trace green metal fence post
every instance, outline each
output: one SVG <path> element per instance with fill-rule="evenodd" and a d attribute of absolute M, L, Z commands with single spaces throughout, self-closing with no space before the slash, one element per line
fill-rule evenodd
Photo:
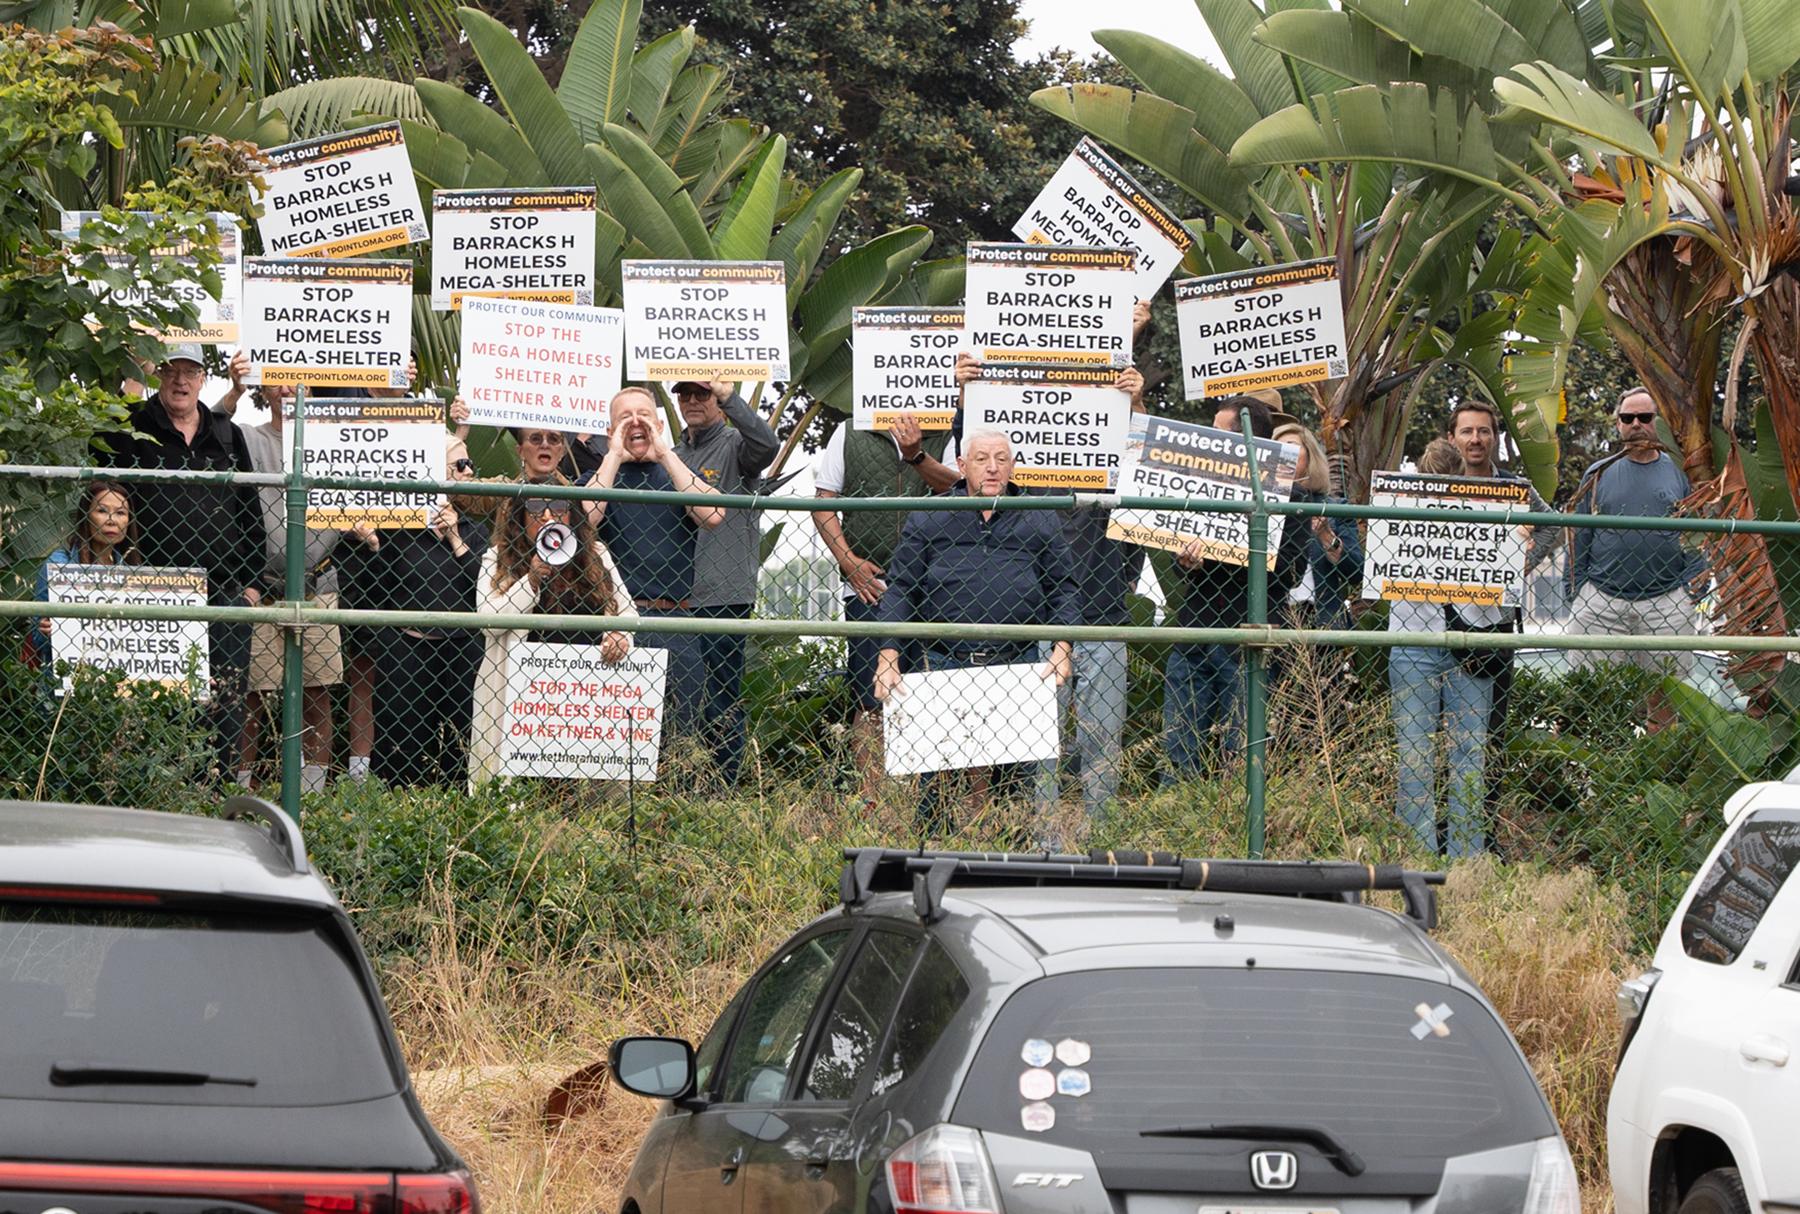
<path fill-rule="evenodd" d="M 302 740 L 304 724 L 303 653 L 299 627 L 290 625 L 283 628 L 281 806 L 296 823 L 300 820 L 303 758 Z M 287 438 L 291 444 L 291 466 L 285 492 L 286 537 L 284 599 L 291 606 L 305 599 L 305 556 L 307 492 L 304 481 L 303 408 L 306 393 L 304 386 L 295 388 L 293 421 Z"/>
<path fill-rule="evenodd" d="M 1259 645 L 1249 645 L 1244 653 L 1246 790 L 1247 800 L 1247 856 L 1253 860 L 1264 857 L 1266 816 L 1267 650 Z M 1246 443 L 1253 507 L 1248 516 L 1247 624 L 1255 626 L 1268 624 L 1268 551 L 1269 516 L 1260 480 L 1260 473 L 1249 411 L 1241 408 L 1238 415 L 1240 431 Z"/>

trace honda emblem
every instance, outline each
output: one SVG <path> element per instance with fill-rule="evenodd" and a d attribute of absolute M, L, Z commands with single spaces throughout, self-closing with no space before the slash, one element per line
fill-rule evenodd
<path fill-rule="evenodd" d="M 1256 1187 L 1263 1190 L 1276 1191 L 1292 1189 L 1298 1181 L 1298 1169 L 1297 1158 L 1293 1153 L 1284 1151 L 1260 1151 L 1252 1154 L 1250 1158 L 1251 1178 Z"/>

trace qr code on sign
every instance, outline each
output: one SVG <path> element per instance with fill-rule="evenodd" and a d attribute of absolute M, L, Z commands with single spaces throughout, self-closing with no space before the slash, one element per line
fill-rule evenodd
<path fill-rule="evenodd" d="M 1332 359 L 1327 361 L 1329 377 L 1338 378 L 1347 376 L 1347 361 L 1343 359 Z"/>

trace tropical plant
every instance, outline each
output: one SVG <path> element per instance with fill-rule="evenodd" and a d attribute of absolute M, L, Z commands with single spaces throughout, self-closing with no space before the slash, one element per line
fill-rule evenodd
<path fill-rule="evenodd" d="M 1362 28 L 1324 1 L 1195 0 L 1232 73 L 1150 35 L 1098 30 L 1094 36 L 1139 82 L 1141 89 L 1091 83 L 1041 90 L 1032 101 L 1163 174 L 1203 207 L 1201 218 L 1189 222 L 1199 240 L 1185 267 L 1196 274 L 1323 257 L 1335 260 L 1344 294 L 1348 374 L 1308 388 L 1320 406 L 1322 429 L 1345 485 L 1362 493 L 1371 469 L 1398 466 L 1410 410 L 1431 371 L 1456 363 L 1502 408 L 1512 403 L 1499 380 L 1507 312 L 1483 301 L 1515 286 L 1515 237 L 1487 250 L 1478 239 L 1492 194 L 1453 175 L 1413 172 L 1403 148 L 1383 160 L 1320 170 L 1327 157 L 1234 159 L 1229 152 L 1250 131 L 1291 108 L 1303 111 L 1314 96 L 1348 90 L 1359 78 L 1407 68 L 1438 70 L 1436 57 L 1400 46 L 1391 65 L 1364 46 L 1321 66 L 1308 52 L 1312 41 L 1347 39 Z M 1554 428 L 1540 417 L 1513 412 L 1513 430 L 1534 479 L 1553 485 L 1556 450 Z M 1554 23 L 1536 29 L 1525 45 L 1545 54 L 1586 56 Z M 1287 18 L 1309 19 L 1308 38 L 1279 41 L 1268 33 Z"/>

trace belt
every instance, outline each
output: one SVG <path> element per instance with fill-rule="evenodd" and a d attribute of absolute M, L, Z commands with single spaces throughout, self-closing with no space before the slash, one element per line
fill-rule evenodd
<path fill-rule="evenodd" d="M 664 610 L 685 610 L 691 608 L 691 599 L 674 600 L 661 598 L 638 598 L 633 600 L 637 607 Z"/>
<path fill-rule="evenodd" d="M 978 649 L 951 649 L 936 647 L 928 651 L 939 653 L 970 666 L 981 666 L 1001 664 L 1009 664 L 1030 653 L 1031 647 L 1027 645 L 993 647 Z"/>

